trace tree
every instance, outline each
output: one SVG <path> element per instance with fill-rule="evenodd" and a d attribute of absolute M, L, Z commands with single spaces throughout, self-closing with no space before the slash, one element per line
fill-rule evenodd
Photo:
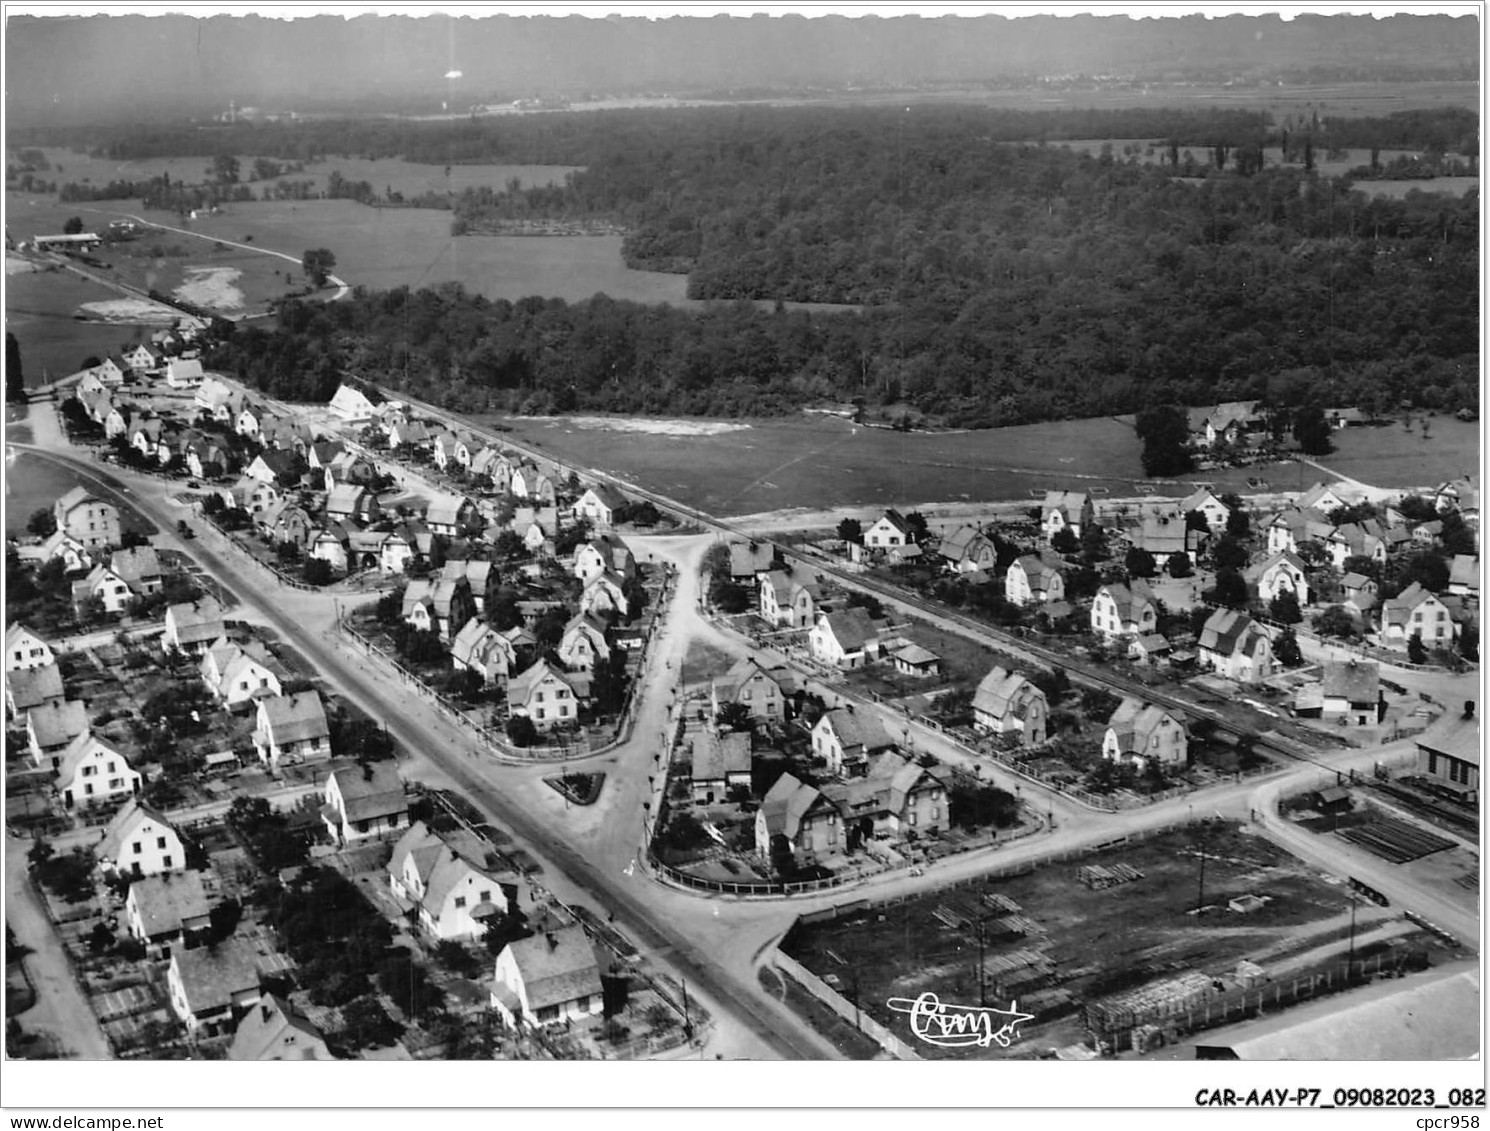
<path fill-rule="evenodd" d="M 1189 554 L 1182 552 L 1177 552 L 1170 555 L 1166 563 L 1166 570 L 1171 577 L 1177 579 L 1187 578 L 1193 576 L 1193 564 Z"/>
<path fill-rule="evenodd" d="M 743 732 L 753 730 L 753 716 L 750 707 L 745 703 L 738 701 L 730 701 L 721 705 L 717 714 L 717 723 L 731 730 Z"/>
<path fill-rule="evenodd" d="M 330 250 L 323 248 L 305 250 L 302 259 L 302 271 L 315 288 L 324 287 L 336 264 L 335 256 Z"/>
<path fill-rule="evenodd" d="M 1270 601 L 1269 612 L 1271 618 L 1286 625 L 1299 624 L 1303 618 L 1297 596 L 1290 590 L 1282 590 Z"/>
<path fill-rule="evenodd" d="M 14 334 L 7 330 L 6 334 L 5 371 L 5 379 L 6 401 L 10 403 L 23 403 L 28 399 L 23 375 L 19 344 Z"/>
<path fill-rule="evenodd" d="M 1249 556 L 1244 546 L 1229 535 L 1223 535 L 1216 543 L 1212 551 L 1212 558 L 1218 569 L 1239 570 L 1246 566 Z"/>
<path fill-rule="evenodd" d="M 1305 405 L 1294 411 L 1293 436 L 1303 452 L 1310 455 L 1323 455 L 1333 451 L 1330 426 L 1321 407 L 1317 405 Z"/>
<path fill-rule="evenodd" d="M 1355 619 L 1343 605 L 1336 604 L 1325 608 L 1315 619 L 1313 625 L 1315 631 L 1322 636 L 1329 636 L 1346 639 L 1352 639 L 1359 635 Z"/>
<path fill-rule="evenodd" d="M 220 154 L 214 156 L 212 165 L 208 170 L 209 175 L 217 182 L 224 185 L 237 183 L 240 175 L 240 164 L 237 157 L 229 154 Z"/>
<path fill-rule="evenodd" d="M 1428 655 L 1420 633 L 1415 631 L 1410 637 L 1407 644 L 1407 654 L 1409 662 L 1416 665 L 1426 664 L 1428 660 Z"/>
<path fill-rule="evenodd" d="M 1124 567 L 1131 578 L 1153 578 L 1157 572 L 1157 566 L 1153 555 L 1142 547 L 1133 546 L 1127 552 L 1124 559 Z"/>
<path fill-rule="evenodd" d="M 1283 667 L 1292 668 L 1300 666 L 1304 661 L 1294 630 L 1290 627 L 1283 630 L 1274 642 L 1273 648 L 1274 654 Z"/>
<path fill-rule="evenodd" d="M 911 511 L 904 516 L 910 539 L 918 543 L 924 542 L 928 534 L 928 524 L 924 515 L 918 511 Z"/>
<path fill-rule="evenodd" d="M 29 518 L 27 524 L 28 532 L 42 539 L 50 537 L 57 530 L 57 525 L 54 511 L 50 508 L 38 508 Z"/>
<path fill-rule="evenodd" d="M 1080 537 L 1080 550 L 1083 561 L 1092 566 L 1107 557 L 1108 551 L 1106 529 L 1098 523 L 1092 522 L 1084 528 Z"/>
<path fill-rule="evenodd" d="M 512 745 L 521 748 L 532 746 L 538 741 L 538 734 L 537 729 L 531 718 L 525 715 L 514 715 L 508 718 L 506 726 L 507 736 Z"/>
<path fill-rule="evenodd" d="M 1212 603 L 1235 609 L 1245 608 L 1249 598 L 1246 584 L 1239 571 L 1228 569 L 1223 569 L 1217 572 L 1214 588 L 1209 591 L 1208 598 Z"/>
<path fill-rule="evenodd" d="M 78 216 L 71 216 L 63 223 L 63 234 L 71 235 L 76 234 L 81 234 L 84 229 L 83 220 Z M 84 368 L 88 368 L 85 364 Z"/>
<path fill-rule="evenodd" d="M 310 558 L 305 561 L 302 572 L 303 577 L 306 583 L 315 586 L 323 586 L 330 583 L 333 577 L 333 568 L 329 561 L 319 558 Z"/>
<path fill-rule="evenodd" d="M 1189 431 L 1188 416 L 1183 409 L 1168 405 L 1149 407 L 1138 413 L 1134 427 L 1143 445 L 1141 461 L 1145 475 L 1151 477 L 1173 476 L 1190 471 L 1194 467 L 1189 448 Z"/>
<path fill-rule="evenodd" d="M 1064 526 L 1051 538 L 1051 545 L 1053 549 L 1062 554 L 1076 554 L 1080 548 L 1080 541 L 1069 526 Z"/>
<path fill-rule="evenodd" d="M 1186 531 L 1194 531 L 1204 534 L 1208 534 L 1210 530 L 1209 522 L 1204 513 L 1193 508 L 1185 513 Z"/>
<path fill-rule="evenodd" d="M 852 518 L 843 518 L 837 525 L 837 537 L 845 542 L 850 543 L 862 544 L 862 525 L 859 520 Z"/>
<path fill-rule="evenodd" d="M 1250 534 L 1250 514 L 1240 496 L 1234 493 L 1228 493 L 1220 496 L 1220 501 L 1229 509 L 1226 524 L 1226 533 L 1237 540 L 1245 539 Z"/>

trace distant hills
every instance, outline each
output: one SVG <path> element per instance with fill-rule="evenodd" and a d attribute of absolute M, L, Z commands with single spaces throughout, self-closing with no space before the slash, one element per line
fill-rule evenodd
<path fill-rule="evenodd" d="M 1065 82 L 1084 76 L 1141 82 L 1316 82 L 1478 79 L 1480 31 L 1475 16 L 1397 15 L 1382 19 L 1351 15 L 1247 16 L 1134 19 L 1124 16 L 937 17 L 731 16 L 666 18 L 511 16 L 455 17 L 320 16 L 290 21 L 252 16 L 13 16 L 6 22 L 6 109 L 11 125 L 28 126 L 220 114 L 230 104 L 303 112 L 422 112 L 518 100 L 654 95 L 730 98 L 751 95 Z"/>

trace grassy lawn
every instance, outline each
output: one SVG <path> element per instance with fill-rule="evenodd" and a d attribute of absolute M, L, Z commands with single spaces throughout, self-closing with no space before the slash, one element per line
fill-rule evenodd
<path fill-rule="evenodd" d="M 102 357 L 148 337 L 149 330 L 135 325 L 78 321 L 73 317 L 82 303 L 112 300 L 119 297 L 118 293 L 66 271 L 58 270 L 11 275 L 6 278 L 5 327 L 17 337 L 27 387 L 38 386 L 77 371 L 88 356 Z"/>
<path fill-rule="evenodd" d="M 1244 917 L 1218 909 L 1196 918 L 1199 860 L 1190 831 L 1180 830 L 1130 845 L 1039 868 L 1027 875 L 933 893 L 900 904 L 871 909 L 865 916 L 793 930 L 787 952 L 820 976 L 838 968 L 826 952 L 831 949 L 860 974 L 862 995 L 872 1014 L 894 1031 L 903 1031 L 904 1019 L 884 1008 L 885 999 L 933 991 L 945 1002 L 977 1002 L 979 993 L 977 929 L 946 927 L 932 912 L 945 905 L 974 921 L 987 912 L 978 897 L 985 891 L 1001 893 L 1019 905 L 1021 914 L 1039 925 L 1039 934 L 987 940 L 988 957 L 1029 949 L 1041 949 L 1055 963 L 1048 982 L 1071 992 L 1077 1006 L 1195 969 L 1211 975 L 1230 972 L 1241 958 L 1308 933 L 1308 927 L 1349 907 L 1341 892 L 1317 879 L 1306 867 L 1269 842 L 1230 824 L 1211 826 L 1206 837 L 1205 905 L 1223 908 L 1229 898 L 1249 892 L 1273 897 L 1265 908 Z M 1077 879 L 1077 869 L 1086 863 L 1129 864 L 1144 874 L 1142 879 L 1114 888 L 1092 891 Z M 1031 1032 L 1042 1046 L 1079 1039 L 1083 1031 L 1077 1016 L 1035 1024 Z M 927 1056 L 987 1056 L 978 1050 L 927 1050 Z M 990 978 L 988 990 L 991 1005 L 1011 995 Z M 1036 987 L 1021 987 L 1021 998 Z"/>

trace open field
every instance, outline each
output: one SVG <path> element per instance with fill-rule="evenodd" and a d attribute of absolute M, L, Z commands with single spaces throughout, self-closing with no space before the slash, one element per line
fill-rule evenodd
<path fill-rule="evenodd" d="M 944 1002 L 977 1004 L 979 997 L 977 921 L 987 917 L 985 961 L 988 1004 L 1004 1009 L 1012 997 L 1028 1012 L 1037 992 L 1059 988 L 1072 996 L 1065 1019 L 1033 1022 L 1024 1042 L 1042 1047 L 1078 1041 L 1085 1031 L 1079 1015 L 1069 1009 L 1194 971 L 1211 978 L 1231 974 L 1240 959 L 1251 956 L 1265 966 L 1306 949 L 1308 934 L 1334 940 L 1348 902 L 1341 887 L 1327 883 L 1279 847 L 1237 825 L 1207 826 L 1204 901 L 1210 910 L 1197 918 L 1199 862 L 1192 829 L 1177 830 L 1126 846 L 1039 868 L 1029 874 L 925 894 L 899 904 L 871 907 L 853 917 L 794 929 L 783 948 L 819 976 L 834 974 L 848 987 L 856 975 L 858 995 L 870 1014 L 894 1031 L 902 1031 L 905 1019 L 887 1010 L 886 999 L 933 992 Z M 1077 878 L 1077 870 L 1086 864 L 1129 865 L 1143 877 L 1121 885 L 1093 891 Z M 999 971 L 1019 951 L 1043 956 L 1042 976 Z M 1226 911 L 1227 900 L 1247 893 L 1271 897 L 1264 906 L 1245 915 Z M 917 1048 L 931 1058 L 999 1055 L 997 1051 Z M 1010 933 L 992 921 L 1012 914 L 1023 917 L 1022 934 Z M 981 898 L 985 893 L 1010 899 L 1019 910 L 996 909 Z M 943 907 L 964 921 L 962 928 L 948 926 L 934 914 Z"/>
<path fill-rule="evenodd" d="M 147 339 L 150 329 L 137 325 L 78 321 L 74 316 L 83 303 L 111 301 L 120 297 L 117 292 L 63 270 L 13 274 L 6 279 L 5 328 L 15 334 L 19 343 L 26 384 L 33 387 L 77 371 L 85 358 L 114 352 L 131 343 Z"/>
<path fill-rule="evenodd" d="M 4 475 L 4 498 L 5 528 L 7 536 L 25 534 L 28 519 L 36 510 L 51 506 L 57 498 L 83 481 L 64 468 L 22 452 L 16 454 L 7 464 Z M 131 508 L 121 508 L 121 524 L 124 530 L 136 530 L 147 535 L 156 533 L 156 528 Z M 13 425 L 7 428 L 7 438 L 17 438 L 16 429 L 25 425 Z M 41 406 L 36 411 L 51 411 L 49 407 Z"/>
<path fill-rule="evenodd" d="M 1481 423 L 1461 421 L 1449 414 L 1427 416 L 1429 432 L 1425 438 L 1422 428 L 1423 415 L 1416 413 L 1410 431 L 1399 422 L 1387 427 L 1349 428 L 1332 433 L 1337 451 L 1319 458 L 1318 462 L 1339 473 L 1376 486 L 1391 487 L 1428 486 L 1479 470 L 1481 446 Z"/>

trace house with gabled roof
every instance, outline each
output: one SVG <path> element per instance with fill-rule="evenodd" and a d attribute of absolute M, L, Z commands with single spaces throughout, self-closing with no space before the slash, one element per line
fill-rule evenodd
<path fill-rule="evenodd" d="M 226 628 L 223 610 L 214 598 L 206 597 L 194 601 L 175 604 L 167 607 L 162 645 L 165 649 L 175 648 L 185 653 L 199 655 L 225 634 Z"/>
<path fill-rule="evenodd" d="M 1357 726 L 1376 726 L 1385 713 L 1385 705 L 1380 684 L 1379 663 L 1352 658 L 1345 660 L 1326 660 L 1321 666 L 1321 687 L 1322 695 L 1321 718 Z"/>
<path fill-rule="evenodd" d="M 1157 608 L 1151 591 L 1143 580 L 1136 580 L 1130 585 L 1114 582 L 1102 586 L 1095 596 L 1090 613 L 1090 624 L 1092 631 L 1110 642 L 1124 636 L 1142 636 L 1153 632 L 1157 624 Z"/>
<path fill-rule="evenodd" d="M 149 373 L 158 368 L 162 360 L 162 355 L 142 343 L 138 343 L 122 351 L 121 359 L 128 368 L 138 375 Z"/>
<path fill-rule="evenodd" d="M 621 578 L 615 574 L 607 571 L 593 577 L 586 582 L 580 598 L 579 608 L 581 613 L 593 616 L 602 616 L 607 613 L 613 613 L 622 618 L 629 616 L 629 601 L 626 595 Z"/>
<path fill-rule="evenodd" d="M 1377 582 L 1368 576 L 1356 572 L 1346 573 L 1342 580 L 1343 604 L 1352 609 L 1358 614 L 1364 615 L 1377 606 L 1379 586 Z"/>
<path fill-rule="evenodd" d="M 597 483 L 587 488 L 576 503 L 574 508 L 577 516 L 590 522 L 593 528 L 600 530 L 607 529 L 614 525 L 616 513 L 627 505 L 627 500 L 619 490 L 607 483 Z"/>
<path fill-rule="evenodd" d="M 453 451 L 457 441 L 457 437 L 453 431 L 447 428 L 435 430 L 430 442 L 430 448 L 432 460 L 441 471 L 445 471 L 454 462 Z"/>
<path fill-rule="evenodd" d="M 1209 488 L 1201 487 L 1180 501 L 1178 505 L 1182 514 L 1187 516 L 1192 512 L 1198 512 L 1204 517 L 1208 527 L 1212 533 L 1218 534 L 1224 531 L 1232 510 Z"/>
<path fill-rule="evenodd" d="M 1295 499 L 1293 506 L 1299 510 L 1317 510 L 1326 515 L 1334 511 L 1350 505 L 1350 500 L 1337 484 L 1331 485 L 1321 481 L 1317 481 Z"/>
<path fill-rule="evenodd" d="M 299 764 L 327 759 L 331 756 L 329 726 L 319 692 L 312 689 L 288 695 L 278 695 L 259 698 L 253 736 L 254 747 L 261 761 L 277 771 L 283 764 Z"/>
<path fill-rule="evenodd" d="M 421 579 L 410 582 L 403 593 L 403 619 L 417 630 L 433 632 L 446 642 L 475 615 L 476 609 L 470 584 L 464 576 L 453 579 L 438 577 L 432 580 Z"/>
<path fill-rule="evenodd" d="M 695 804 L 709 805 L 727 798 L 731 790 L 749 790 L 752 778 L 752 743 L 750 732 L 728 730 L 711 725 L 692 732 L 690 740 L 691 787 Z"/>
<path fill-rule="evenodd" d="M 1387 548 L 1380 525 L 1371 520 L 1370 524 L 1350 523 L 1336 528 L 1325 538 L 1324 546 L 1335 569 L 1343 569 L 1346 560 L 1351 557 L 1367 557 L 1379 564 L 1386 564 Z"/>
<path fill-rule="evenodd" d="M 1206 415 L 1201 433 L 1196 437 L 1196 441 L 1209 449 L 1221 444 L 1232 445 L 1247 442 L 1266 431 L 1266 418 L 1260 411 L 1256 400 L 1220 403 Z"/>
<path fill-rule="evenodd" d="M 878 657 L 880 649 L 879 630 L 866 610 L 857 606 L 835 612 L 819 614 L 808 636 L 809 651 L 813 658 L 823 664 L 845 668 L 857 668 Z"/>
<path fill-rule="evenodd" d="M 406 907 L 416 928 L 433 939 L 479 939 L 485 934 L 489 920 L 508 914 L 509 899 L 497 872 L 488 866 L 485 844 L 468 832 L 433 833 L 422 821 L 415 821 L 396 843 L 388 865 L 390 891 Z"/>
<path fill-rule="evenodd" d="M 91 494 L 83 487 L 77 486 L 64 493 L 53 505 L 56 528 L 90 550 L 121 544 L 121 531 L 118 507 Z"/>
<path fill-rule="evenodd" d="M 961 574 L 980 572 L 991 572 L 997 566 L 997 550 L 995 544 L 977 526 L 965 525 L 941 537 L 938 553 L 950 571 Z"/>
<path fill-rule="evenodd" d="M 328 409 L 339 418 L 350 423 L 367 423 L 378 415 L 377 410 L 383 399 L 380 393 L 370 387 L 365 388 L 343 382 L 338 387 L 328 404 Z"/>
<path fill-rule="evenodd" d="M 345 450 L 335 455 L 321 468 L 323 489 L 328 493 L 340 484 L 347 483 L 368 486 L 378 477 L 378 469 L 370 460 L 350 450 Z"/>
<path fill-rule="evenodd" d="M 1005 598 L 1012 603 L 1023 606 L 1029 604 L 1064 600 L 1065 594 L 1064 564 L 1055 558 L 1032 554 L 1022 556 L 1010 564 L 1005 576 Z"/>
<path fill-rule="evenodd" d="M 1159 705 L 1128 697 L 1123 699 L 1110 718 L 1103 740 L 1102 753 L 1105 758 L 1117 762 L 1126 760 L 1141 766 L 1152 758 L 1165 768 L 1182 768 L 1187 764 L 1188 740 L 1183 717 Z"/>
<path fill-rule="evenodd" d="M 788 848 L 799 863 L 812 863 L 819 857 L 838 852 L 842 843 L 839 808 L 816 787 L 807 785 L 788 772 L 781 775 L 763 798 L 755 819 L 755 841 L 757 853 L 768 862 L 780 848 Z"/>
<path fill-rule="evenodd" d="M 103 608 L 108 613 L 115 614 L 124 612 L 131 600 L 137 596 L 126 581 L 106 566 L 100 564 L 93 567 L 84 578 L 73 582 L 71 586 L 72 603 L 75 609 L 81 609 L 84 604 L 95 597 L 101 600 Z"/>
<path fill-rule="evenodd" d="M 396 449 L 406 445 L 417 448 L 427 447 L 431 440 L 431 433 L 425 422 L 418 420 L 403 420 L 387 418 L 387 435 L 390 448 Z"/>
<path fill-rule="evenodd" d="M 245 400 L 243 393 L 229 385 L 217 376 L 206 374 L 194 394 L 193 403 L 199 417 L 205 417 L 224 424 L 233 424 L 237 419 Z"/>
<path fill-rule="evenodd" d="M 459 535 L 479 519 L 475 504 L 466 496 L 447 496 L 441 495 L 430 500 L 425 516 L 425 522 L 433 533 L 454 537 Z"/>
<path fill-rule="evenodd" d="M 1381 643 L 1386 647 L 1405 650 L 1412 635 L 1419 635 L 1425 647 L 1451 647 L 1456 635 L 1456 626 L 1447 608 L 1437 596 L 1417 582 L 1413 582 L 1398 595 L 1383 602 L 1381 616 Z"/>
<path fill-rule="evenodd" d="M 582 581 L 587 582 L 607 572 L 614 573 L 622 583 L 636 576 L 636 566 L 634 556 L 624 540 L 613 534 L 596 534 L 587 542 L 577 547 L 575 551 L 573 573 Z"/>
<path fill-rule="evenodd" d="M 790 668 L 782 665 L 768 669 L 761 664 L 756 656 L 750 655 L 737 660 L 724 674 L 713 681 L 711 691 L 714 713 L 716 717 L 721 704 L 732 702 L 744 703 L 750 709 L 752 718 L 766 721 L 783 720 L 788 717 L 792 697 L 796 690 L 796 680 Z"/>
<path fill-rule="evenodd" d="M 825 758 L 829 772 L 836 776 L 865 776 L 872 755 L 896 746 L 895 741 L 886 730 L 877 713 L 870 711 L 857 711 L 849 706 L 826 711 L 811 730 L 812 749 L 815 756 Z"/>
<path fill-rule="evenodd" d="M 301 1061 L 330 1061 L 336 1059 L 330 1052 L 319 1028 L 295 1008 L 289 1000 L 266 993 L 239 1021 L 227 1053 L 227 1060 L 242 1062 Z"/>
<path fill-rule="evenodd" d="M 332 465 L 336 458 L 348 451 L 341 441 L 323 439 L 311 443 L 306 449 L 305 456 L 308 467 L 314 471 L 323 473 Z"/>
<path fill-rule="evenodd" d="M 863 533 L 863 545 L 870 549 L 887 550 L 893 547 L 903 547 L 914 542 L 915 538 L 904 517 L 894 508 L 885 511 L 878 520 Z"/>
<path fill-rule="evenodd" d="M 484 614 L 489 597 L 493 597 L 499 588 L 500 574 L 493 562 L 482 558 L 454 558 L 446 561 L 439 572 L 439 577 L 444 580 L 465 579 L 469 585 L 477 614 Z"/>
<path fill-rule="evenodd" d="M 262 645 L 252 642 L 240 646 L 224 637 L 215 642 L 205 653 L 199 668 L 205 686 L 218 701 L 229 708 L 268 696 L 275 697 L 283 694 L 283 683 L 288 681 L 289 673 Z"/>
<path fill-rule="evenodd" d="M 1451 561 L 1448 592 L 1453 595 L 1472 598 L 1478 600 L 1480 587 L 1479 560 L 1476 555 L 1456 554 Z"/>
<path fill-rule="evenodd" d="M 60 702 L 65 698 L 64 686 L 59 666 L 54 663 L 40 667 L 16 669 L 5 673 L 5 688 L 7 708 L 13 720 L 18 721 L 24 717 L 26 712 L 53 701 Z"/>
<path fill-rule="evenodd" d="M 732 541 L 728 543 L 729 557 L 729 573 L 732 580 L 744 582 L 755 579 L 760 575 L 776 570 L 776 547 L 768 541 Z"/>
<path fill-rule="evenodd" d="M 1245 613 L 1229 609 L 1218 609 L 1206 621 L 1197 642 L 1197 652 L 1200 665 L 1240 683 L 1258 683 L 1270 677 L 1275 669 L 1269 635 Z"/>
<path fill-rule="evenodd" d="M 988 733 L 1019 735 L 1024 746 L 1035 746 L 1044 743 L 1047 737 L 1049 708 L 1045 693 L 1022 673 L 996 666 L 985 675 L 976 689 L 973 703 L 975 728 Z"/>
<path fill-rule="evenodd" d="M 1167 661 L 1173 651 L 1170 641 L 1164 636 L 1156 632 L 1139 634 L 1129 642 L 1127 653 L 1128 658 L 1141 665 L 1152 665 Z"/>
<path fill-rule="evenodd" d="M 47 563 L 53 560 L 62 560 L 64 573 L 86 572 L 94 563 L 93 554 L 79 542 L 62 530 L 57 530 L 39 544 L 20 546 L 19 557 L 24 561 Z"/>
<path fill-rule="evenodd" d="M 511 637 L 473 615 L 455 636 L 451 644 L 451 659 L 455 670 L 470 670 L 480 675 L 488 686 L 506 677 L 516 664 L 516 656 Z"/>
<path fill-rule="evenodd" d="M 17 621 L 7 626 L 4 637 L 4 670 L 8 672 L 47 666 L 55 662 L 55 657 L 49 644 L 36 633 Z"/>
<path fill-rule="evenodd" d="M 492 467 L 501 457 L 500 451 L 496 448 L 488 445 L 483 445 L 471 455 L 468 471 L 475 477 L 490 479 Z"/>
<path fill-rule="evenodd" d="M 1093 504 L 1090 496 L 1084 492 L 1060 491 L 1048 491 L 1042 506 L 1041 524 L 1047 541 L 1051 541 L 1063 529 L 1070 529 L 1072 534 L 1079 538 L 1082 532 L 1095 521 Z"/>
<path fill-rule="evenodd" d="M 138 795 L 143 781 L 141 774 L 132 768 L 125 756 L 87 731 L 72 740 L 64 751 L 56 771 L 56 788 L 67 808 L 89 808 Z"/>
<path fill-rule="evenodd" d="M 139 546 L 124 550 L 115 550 L 109 560 L 109 569 L 126 583 L 132 592 L 143 595 L 157 593 L 163 586 L 163 572 L 156 550 L 150 546 Z"/>
<path fill-rule="evenodd" d="M 380 547 L 378 564 L 381 574 L 400 574 L 406 572 L 408 563 L 418 555 L 408 538 L 399 530 L 394 530 L 387 535 Z"/>
<path fill-rule="evenodd" d="M 56 771 L 60 766 L 62 757 L 74 740 L 89 731 L 90 725 L 84 702 L 80 700 L 50 699 L 25 711 L 24 716 L 27 739 L 27 750 L 34 767 Z"/>
<path fill-rule="evenodd" d="M 326 561 L 334 573 L 341 574 L 348 572 L 351 560 L 350 553 L 351 531 L 342 523 L 332 523 L 326 527 L 315 531 L 309 538 L 305 548 L 308 559 Z"/>
<path fill-rule="evenodd" d="M 1293 594 L 1302 608 L 1311 602 L 1311 594 L 1306 565 L 1294 552 L 1285 549 L 1248 568 L 1243 575 L 1248 584 L 1254 588 L 1261 600 L 1270 602 L 1285 593 Z"/>
<path fill-rule="evenodd" d="M 295 486 L 299 481 L 300 458 L 293 451 L 265 448 L 257 453 L 245 469 L 243 475 L 261 482 L 274 485 L 282 489 Z"/>
<path fill-rule="evenodd" d="M 609 660 L 610 648 L 604 624 L 591 615 L 580 613 L 567 624 L 557 650 L 559 658 L 570 670 L 592 671 L 597 660 Z"/>
<path fill-rule="evenodd" d="M 165 375 L 168 386 L 174 389 L 196 388 L 203 382 L 205 375 L 200 360 L 195 358 L 173 357 L 167 362 Z"/>
<path fill-rule="evenodd" d="M 362 840 L 380 837 L 399 831 L 407 826 L 408 801 L 402 779 L 393 760 L 376 762 L 340 764 L 328 774 L 323 793 L 322 818 L 336 843 L 343 845 Z"/>
<path fill-rule="evenodd" d="M 526 716 L 541 731 L 577 723 L 581 703 L 588 698 L 589 681 L 586 675 L 558 671 L 541 659 L 520 674 L 509 678 L 507 692 L 508 714 Z"/>
<path fill-rule="evenodd" d="M 230 1033 L 244 1014 L 258 1004 L 262 995 L 260 957 L 252 943 L 235 937 L 212 947 L 175 950 L 171 956 L 167 977 L 169 999 L 173 1010 L 190 1034 L 210 1037 Z"/>
<path fill-rule="evenodd" d="M 131 883 L 125 902 L 125 923 L 129 934 L 148 947 L 154 957 L 168 957 L 175 945 L 190 945 L 201 940 L 210 930 L 210 905 L 199 873 L 192 871 L 172 871 L 141 878 Z"/>
<path fill-rule="evenodd" d="M 816 580 L 794 570 L 773 570 L 760 576 L 758 602 L 761 617 L 776 627 L 797 628 L 809 627 L 816 621 L 818 604 L 822 597 L 821 587 Z"/>
<path fill-rule="evenodd" d="M 1482 740 L 1478 720 L 1472 716 L 1462 716 L 1452 722 L 1447 729 L 1417 739 L 1416 773 L 1426 779 L 1431 788 L 1471 805 L 1477 804 L 1482 754 Z"/>
<path fill-rule="evenodd" d="M 188 473 L 195 479 L 219 479 L 234 474 L 238 468 L 237 459 L 230 450 L 207 438 L 187 443 L 184 453 Z"/>
<path fill-rule="evenodd" d="M 100 869 L 105 875 L 138 878 L 186 868 L 185 846 L 173 823 L 163 813 L 135 798 L 125 803 L 111 818 L 93 852 Z"/>
<path fill-rule="evenodd" d="M 549 1026 L 572 1022 L 602 1013 L 604 997 L 595 949 L 583 927 L 577 924 L 549 930 L 509 943 L 496 958 L 491 1004 L 508 1028 Z"/>

